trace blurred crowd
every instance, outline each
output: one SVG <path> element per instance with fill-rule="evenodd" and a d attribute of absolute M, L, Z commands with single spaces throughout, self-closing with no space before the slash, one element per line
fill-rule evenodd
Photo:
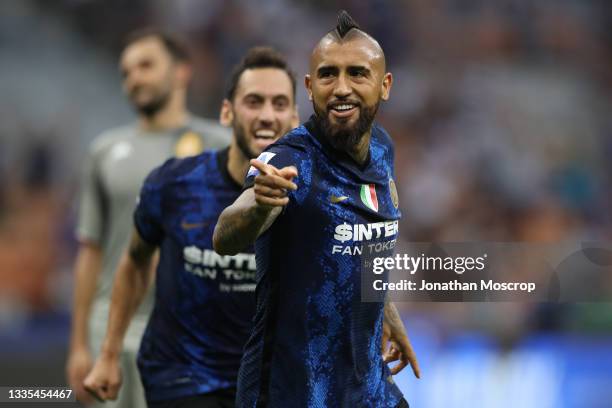
<path fill-rule="evenodd" d="M 134 28 L 155 25 L 169 28 L 185 36 L 192 44 L 197 69 L 190 100 L 192 112 L 210 117 L 217 117 L 228 70 L 252 44 L 272 44 L 285 53 L 301 78 L 306 72 L 309 53 L 316 40 L 335 25 L 336 10 L 346 8 L 382 45 L 395 80 L 390 101 L 382 106 L 378 120 L 389 130 L 396 144 L 396 173 L 403 217 L 400 230 L 403 241 L 477 242 L 518 241 L 536 242 L 603 241 L 611 239 L 612 170 L 608 156 L 612 150 L 612 7 L 604 0 L 478 0 L 350 0 L 326 2 L 316 0 L 222 1 L 175 0 L 171 1 L 25 0 L 0 4 L 0 86 L 3 96 L 0 106 L 0 331 L 24 316 L 52 310 L 65 312 L 70 304 L 72 259 L 75 245 L 72 233 L 79 173 L 84 150 L 99 131 L 130 120 L 130 111 L 121 94 L 116 62 L 124 35 Z M 530 330 L 612 330 L 612 309 L 604 304 L 574 306 L 522 304 L 421 304 L 403 304 L 403 311 L 432 320 L 442 332 L 470 328 L 501 334 L 501 338 L 513 339 Z M 301 88 L 298 97 L 302 120 L 307 118 L 312 108 Z"/>

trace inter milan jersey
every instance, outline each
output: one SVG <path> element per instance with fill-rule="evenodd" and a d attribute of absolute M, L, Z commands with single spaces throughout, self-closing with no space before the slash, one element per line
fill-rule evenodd
<path fill-rule="evenodd" d="M 318 407 L 395 407 L 402 397 L 381 357 L 381 343 L 384 303 L 363 303 L 360 298 L 361 261 L 367 256 L 391 256 L 397 238 L 399 213 L 393 173 L 393 147 L 389 135 L 376 124 L 372 129 L 369 157 L 363 166 L 358 166 L 347 154 L 333 149 L 324 138 L 312 117 L 306 124 L 292 131 L 262 153 L 259 159 L 278 168 L 293 165 L 298 169 L 297 190 L 289 193 L 289 203 L 268 230 L 257 239 L 255 246 L 257 258 L 257 307 L 253 332 L 246 346 L 238 381 L 238 407 Z M 246 186 L 251 186 L 258 171 L 252 167 L 247 175 Z"/>
<path fill-rule="evenodd" d="M 232 180 L 227 169 L 228 149 L 218 152 L 213 151 L 185 159 L 172 159 L 151 173 L 145 181 L 134 217 L 136 227 L 144 241 L 160 246 L 160 258 L 156 279 L 155 305 L 140 347 L 138 362 L 148 401 L 159 401 L 235 387 L 243 348 L 250 333 L 255 305 L 255 259 L 252 249 L 234 256 L 219 256 L 212 248 L 212 236 L 219 214 L 240 195 L 241 187 Z"/>

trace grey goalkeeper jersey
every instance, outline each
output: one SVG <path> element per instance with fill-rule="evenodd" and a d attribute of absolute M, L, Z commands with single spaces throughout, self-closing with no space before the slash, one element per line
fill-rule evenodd
<path fill-rule="evenodd" d="M 210 120 L 192 117 L 184 127 L 164 132 L 143 132 L 134 124 L 107 131 L 94 140 L 88 156 L 82 181 L 77 234 L 79 240 L 100 244 L 103 252 L 102 271 L 98 282 L 90 320 L 91 342 L 96 352 L 106 327 L 114 275 L 120 257 L 127 246 L 133 226 L 133 213 L 138 195 L 143 182 L 150 171 L 172 156 L 188 156 L 200 153 L 203 149 L 220 148 L 227 146 L 231 138 L 231 131 Z M 137 347 L 153 304 L 153 290 L 148 295 L 139 309 L 128 332 L 126 340 L 126 347 Z"/>

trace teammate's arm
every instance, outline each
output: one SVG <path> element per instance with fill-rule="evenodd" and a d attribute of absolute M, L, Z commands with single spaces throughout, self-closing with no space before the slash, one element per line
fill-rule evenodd
<path fill-rule="evenodd" d="M 251 165 L 258 169 L 260 174 L 255 177 L 253 187 L 244 191 L 232 205 L 228 207 L 221 213 L 213 234 L 213 246 L 216 252 L 222 255 L 233 255 L 254 242 L 258 236 L 267 230 L 281 212 L 283 207 L 288 204 L 287 190 L 296 190 L 297 186 L 291 180 L 298 175 L 296 168 L 292 166 L 285 167 L 280 170 L 273 166 L 257 160 L 251 160 Z"/>
<path fill-rule="evenodd" d="M 75 281 L 73 303 L 73 311 L 69 352 L 66 368 L 68 383 L 75 392 L 76 398 L 83 403 L 91 402 L 91 398 L 83 387 L 83 380 L 92 367 L 92 356 L 89 348 L 88 325 L 91 309 L 98 279 L 102 266 L 102 252 L 99 245 L 89 242 L 82 242 L 79 247 L 74 269 Z"/>
<path fill-rule="evenodd" d="M 385 303 L 384 312 L 382 346 L 383 359 L 385 363 L 388 363 L 399 360 L 399 364 L 390 369 L 392 376 L 398 373 L 410 364 L 414 374 L 418 378 L 420 378 L 420 369 L 413 349 L 398 311 L 393 302 L 387 300 Z"/>
<path fill-rule="evenodd" d="M 152 265 L 156 247 L 144 241 L 134 228 L 129 246 L 122 256 L 116 274 L 113 286 L 107 330 L 100 355 L 96 361 L 94 366 L 84 382 L 84 387 L 102 400 L 116 399 L 121 385 L 121 377 L 119 359 L 123 346 L 123 341 L 130 322 L 138 307 L 142 301 L 151 282 L 153 275 Z"/>

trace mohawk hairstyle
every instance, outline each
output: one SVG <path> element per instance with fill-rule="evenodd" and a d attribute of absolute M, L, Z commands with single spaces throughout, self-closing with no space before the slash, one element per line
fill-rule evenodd
<path fill-rule="evenodd" d="M 340 38 L 344 38 L 348 32 L 352 29 L 356 29 L 361 30 L 361 28 L 349 14 L 346 10 L 342 10 L 338 13 L 337 20 L 337 25 L 334 29 Z"/>

